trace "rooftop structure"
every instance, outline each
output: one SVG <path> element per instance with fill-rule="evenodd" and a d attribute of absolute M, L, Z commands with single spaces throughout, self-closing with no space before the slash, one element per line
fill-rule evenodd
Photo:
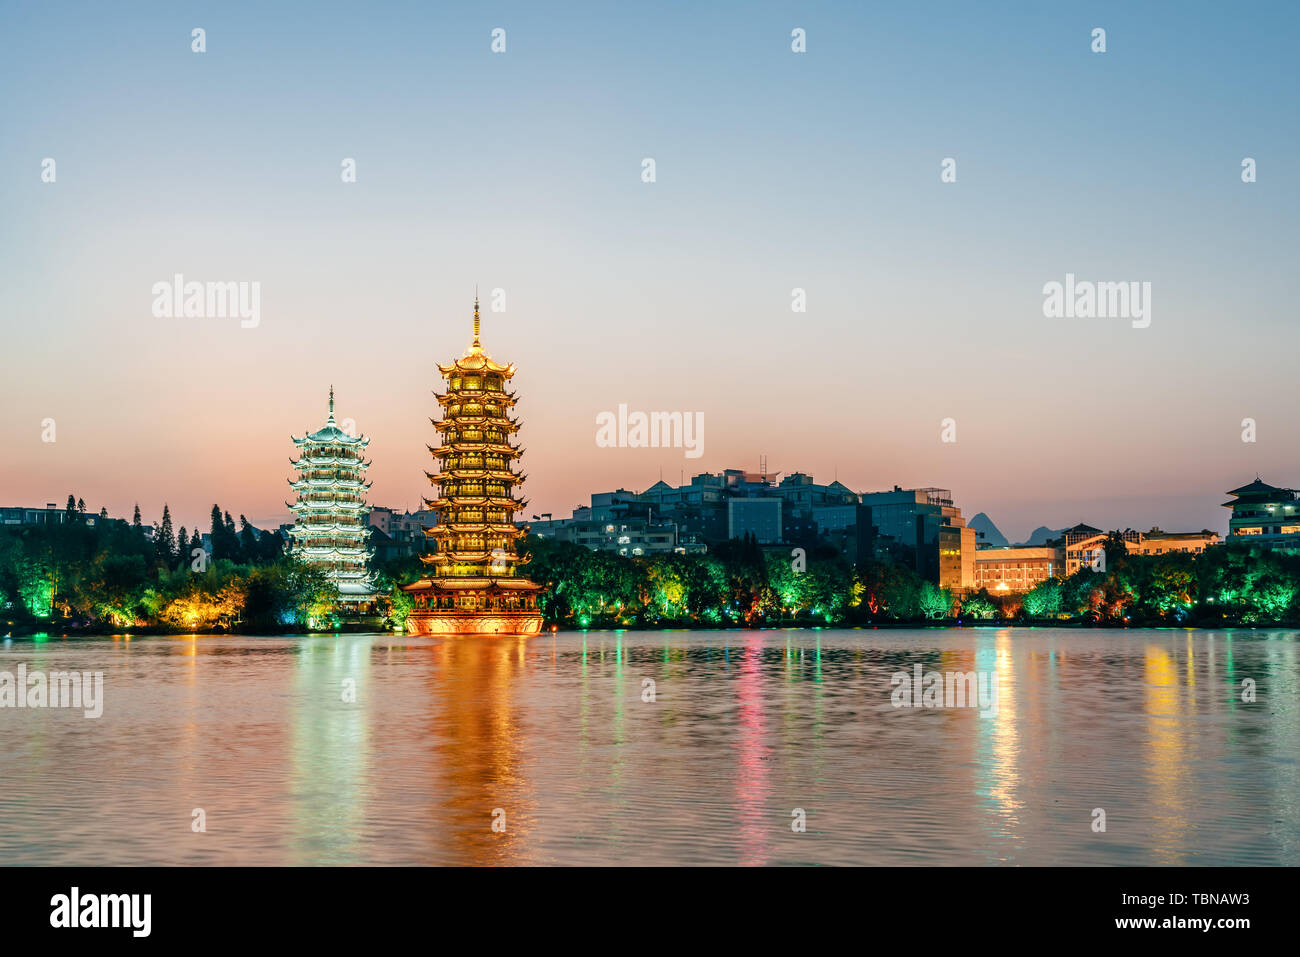
<path fill-rule="evenodd" d="M 1273 487 L 1257 477 L 1254 482 L 1228 492 L 1234 498 L 1222 505 L 1232 510 L 1227 543 L 1235 545 L 1249 545 L 1292 553 L 1300 552 L 1300 498 L 1294 489 Z"/>

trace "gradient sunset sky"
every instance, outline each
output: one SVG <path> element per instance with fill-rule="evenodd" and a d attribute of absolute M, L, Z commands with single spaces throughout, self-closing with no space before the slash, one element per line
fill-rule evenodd
<path fill-rule="evenodd" d="M 466 350 L 475 284 L 484 296 L 484 344 L 495 358 L 516 363 L 529 514 L 566 515 L 592 493 L 731 467 L 805 472 L 867 492 L 897 485 L 950 487 L 967 517 L 984 510 L 1013 541 L 1039 525 L 1225 530 L 1224 491 L 1254 479 L 1300 487 L 1300 425 L 1296 420 L 1300 88 L 1296 5 L 1191 3 L 529 4 L 5 4 L 0 16 L 0 505 L 62 504 L 70 491 L 125 518 L 137 501 L 149 522 L 169 503 L 177 524 L 204 526 L 213 502 L 266 528 L 288 520 L 290 436 L 320 427 L 332 383 L 339 413 L 371 438 L 371 504 L 414 508 L 428 489 L 437 367 Z M 595 418 L 618 408 L 704 412 L 704 456 L 687 460 L 680 449 L 598 449 Z M 1152 322 L 1044 318 L 1042 286 L 1065 278 L 1152 283 Z M 190 280 L 260 282 L 262 320 L 154 318 L 152 285 L 179 272 Z M 792 288 L 807 289 L 807 314 L 791 313 Z M 957 183 L 939 182 L 944 157 L 957 159 Z M 1258 161 L 1258 183 L 1241 182 L 1242 158 Z M 1106 28 L 1107 53 L 1090 52 L 1092 28 Z M 207 53 L 191 53 L 191 28 L 206 29 Z M 506 290 L 507 311 L 486 311 L 492 289 Z M 957 443 L 939 441 L 943 418 L 957 420 Z M 356 158 L 357 183 L 340 182 L 343 158 Z M 807 53 L 790 52 L 793 28 L 807 30 Z M 656 159 L 657 183 L 641 182 L 642 158 Z M 1257 420 L 1258 442 L 1240 441 L 1244 417 Z M 506 29 L 507 53 L 490 52 L 494 27 Z M 57 182 L 41 182 L 43 158 L 57 160 Z M 45 418 L 56 420 L 57 441 L 41 441 Z"/>

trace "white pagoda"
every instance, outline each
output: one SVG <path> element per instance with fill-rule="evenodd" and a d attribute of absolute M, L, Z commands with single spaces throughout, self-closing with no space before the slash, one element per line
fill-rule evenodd
<path fill-rule="evenodd" d="M 374 550 L 369 545 L 367 490 L 364 474 L 371 463 L 364 458 L 369 437 L 349 434 L 336 424 L 334 414 L 334 391 L 331 385 L 328 421 L 323 428 L 302 438 L 291 436 L 300 456 L 290 463 L 299 473 L 289 482 L 298 499 L 289 507 L 295 514 L 290 555 L 323 569 L 338 588 L 338 600 L 345 610 L 359 612 L 375 600 L 372 574 L 368 566 Z"/>

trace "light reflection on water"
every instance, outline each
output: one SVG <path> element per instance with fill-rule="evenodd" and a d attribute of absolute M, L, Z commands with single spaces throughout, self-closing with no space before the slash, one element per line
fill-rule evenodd
<path fill-rule="evenodd" d="M 591 633 L 526 639 L 419 639 L 384 635 L 292 638 L 196 637 L 3 643 L 0 669 L 104 671 L 106 704 L 101 720 L 50 709 L 0 709 L 0 864 L 713 864 L 1300 864 L 1300 723 L 1297 633 L 971 629 Z M 976 709 L 895 709 L 889 677 L 918 663 L 927 671 L 987 671 L 998 677 L 997 714 L 982 719 Z M 1240 700 L 1245 678 L 1257 682 L 1258 702 Z M 807 833 L 790 829 L 795 808 L 807 812 Z M 1105 809 L 1107 831 L 1092 832 L 1093 808 Z M 206 834 L 190 830 L 195 808 L 206 813 Z M 491 829 L 496 809 L 505 814 L 504 834 Z M 642 701 L 646 678 L 654 680 L 655 701 Z"/>

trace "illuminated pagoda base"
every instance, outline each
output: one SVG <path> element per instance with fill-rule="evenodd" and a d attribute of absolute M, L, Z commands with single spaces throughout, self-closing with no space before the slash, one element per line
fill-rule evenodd
<path fill-rule="evenodd" d="M 471 347 L 463 357 L 438 369 L 450 388 L 437 398 L 444 416 L 433 423 L 442 437 L 441 445 L 429 449 L 439 468 L 427 477 L 440 493 L 425 505 L 438 513 L 438 523 L 424 532 L 437 543 L 434 555 L 422 558 L 434 574 L 402 588 L 415 603 L 406 621 L 407 633 L 425 636 L 529 636 L 539 634 L 544 621 L 536 603 L 542 587 L 516 572 L 530 557 L 517 555 L 516 543 L 526 532 L 514 524 L 513 515 L 527 505 L 513 493 L 524 477 L 513 469 L 522 452 L 510 441 L 520 425 L 510 414 L 517 397 L 504 388 L 516 369 L 491 360 L 479 342 L 480 316 L 476 298 Z"/>
<path fill-rule="evenodd" d="M 415 601 L 415 606 L 407 618 L 407 633 L 434 636 L 469 635 L 529 636 L 540 633 L 544 619 L 536 607 L 536 593 L 542 587 L 521 577 L 499 580 L 467 579 L 452 581 L 423 580 L 405 588 Z"/>

